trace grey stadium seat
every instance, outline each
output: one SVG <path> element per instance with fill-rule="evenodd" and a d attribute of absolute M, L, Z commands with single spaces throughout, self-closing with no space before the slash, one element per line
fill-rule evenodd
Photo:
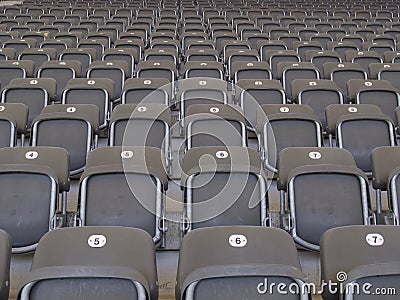
<path fill-rule="evenodd" d="M 331 136 L 335 131 L 337 146 L 348 150 L 351 152 L 359 168 L 368 173 L 372 172 L 370 158 L 370 154 L 373 149 L 380 146 L 392 146 L 396 145 L 395 136 L 395 128 L 391 118 L 383 114 L 378 106 L 365 104 L 354 105 L 332 104 L 326 108 L 326 115 L 328 127 L 327 131 Z"/>
<path fill-rule="evenodd" d="M 331 228 L 349 225 L 366 225 L 370 223 L 373 215 L 371 211 L 367 177 L 361 170 L 357 168 L 353 157 L 347 150 L 336 148 L 326 148 L 305 147 L 301 148 L 289 148 L 282 150 L 279 156 L 279 170 L 277 186 L 281 193 L 281 206 L 280 210 L 282 226 L 290 232 L 296 242 L 301 246 L 315 251 L 319 251 L 320 236 L 327 230 Z M 286 215 L 286 204 L 289 211 Z M 285 191 L 287 195 L 287 201 L 285 197 Z"/>
<path fill-rule="evenodd" d="M 276 80 L 262 80 L 242 79 L 237 82 L 235 94 L 236 96 L 236 100 L 244 112 L 247 120 L 248 129 L 253 131 L 256 126 L 256 120 L 257 110 L 260 105 L 265 104 L 282 104 L 286 103 L 286 95 L 284 90 L 280 82 Z"/>
<path fill-rule="evenodd" d="M 13 147 L 17 145 L 17 137 L 21 135 L 21 145 L 24 145 L 24 138 L 27 131 L 28 112 L 28 108 L 26 105 L 19 103 L 4 103 L 0 105 L 0 148 L 7 147 Z"/>
<path fill-rule="evenodd" d="M 309 105 L 313 110 L 320 120 L 323 126 L 324 132 L 327 124 L 326 122 L 325 111 L 327 106 L 331 104 L 343 104 L 343 95 L 338 86 L 333 81 L 329 80 L 317 80 L 301 79 L 297 79 L 292 82 L 292 89 L 293 99 L 295 103 Z"/>
<path fill-rule="evenodd" d="M 56 228 L 60 225 L 56 213 L 61 210 L 58 204 L 59 193 L 66 193 L 69 189 L 69 178 L 68 173 L 69 163 L 68 154 L 64 149 L 49 147 L 14 147 L 0 149 L 0 167 L 1 169 L 0 180 L 2 195 L 0 202 L 1 209 L 0 228 L 8 232 L 12 239 L 13 253 L 23 253 L 30 252 L 34 250 L 39 239 L 47 232 Z M 65 197 L 62 210 L 66 207 Z"/>
<path fill-rule="evenodd" d="M 18 292 L 17 299 L 48 299 L 52 298 L 86 300 L 103 300 L 112 298 L 125 299 L 158 299 L 157 273 L 154 246 L 150 236 L 142 230 L 129 228 L 115 227 L 101 227 L 73 228 L 66 228 L 51 232 L 43 237 L 34 256 L 30 272 L 24 277 L 21 287 Z M 75 245 L 68 250 L 69 255 L 65 255 L 65 249 L 69 248 L 71 242 Z"/>
<path fill-rule="evenodd" d="M 261 148 L 266 168 L 271 171 L 277 173 L 278 169 L 277 163 L 279 158 L 280 151 L 289 147 L 323 147 L 322 132 L 322 126 L 310 107 L 306 105 L 292 105 L 270 104 L 264 104 L 259 107 L 257 111 L 257 131 L 260 138 Z"/>
<path fill-rule="evenodd" d="M 46 106 L 40 115 L 33 120 L 31 134 L 31 142 L 32 146 L 52 146 L 65 148 L 68 152 L 70 157 L 70 174 L 75 175 L 82 172 L 86 162 L 87 153 L 95 146 L 94 139 L 99 126 L 99 110 L 97 106 L 90 104 L 79 104 L 73 105 L 63 104 Z"/>
<path fill-rule="evenodd" d="M 144 146 L 157 148 L 161 150 L 165 158 L 165 166 L 169 169 L 171 165 L 171 130 L 170 128 L 172 124 L 170 108 L 164 104 L 148 103 L 142 103 L 138 104 L 123 104 L 119 105 L 113 110 L 110 122 L 109 141 L 110 146 Z"/>
<path fill-rule="evenodd" d="M 186 116 L 184 121 L 185 125 L 186 141 L 186 149 L 190 149 L 194 147 L 211 146 L 247 146 L 246 123 L 243 114 L 238 108 L 225 104 L 194 104 L 189 106 L 186 112 Z"/>
<path fill-rule="evenodd" d="M 308 299 L 308 294 L 298 294 L 287 292 L 286 295 L 269 290 L 264 285 L 267 281 L 269 286 L 283 284 L 287 286 L 291 285 L 301 292 L 301 285 L 308 281 L 301 269 L 295 245 L 289 235 L 279 229 L 248 226 L 223 226 L 225 227 L 204 228 L 193 231 L 184 237 L 180 251 L 175 293 L 177 300 L 214 299 L 269 299 Z"/>
<path fill-rule="evenodd" d="M 89 153 L 87 165 L 80 181 L 77 222 L 79 226 L 120 226 L 140 228 L 146 231 L 152 236 L 155 243 L 160 242 L 163 237 L 164 227 L 165 191 L 168 187 L 168 182 L 160 149 L 149 147 L 125 147 L 100 147 Z M 118 201 L 109 201 L 114 198 Z"/>
<path fill-rule="evenodd" d="M 169 105 L 171 97 L 170 93 L 170 89 L 163 87 L 169 85 L 169 80 L 162 78 L 131 78 L 126 80 L 124 86 L 121 97 L 121 103 L 125 104 L 155 103 Z"/>
<path fill-rule="evenodd" d="M 393 300 L 399 297 L 393 293 L 393 288 L 399 286 L 400 281 L 398 261 L 400 244 L 398 238 L 400 231 L 400 227 L 388 226 L 348 226 L 329 230 L 321 237 L 321 280 L 328 282 L 339 287 L 335 292 L 329 292 L 326 290 L 323 294 L 324 299 L 331 300 L 340 298 L 345 300 L 352 299 L 356 300 L 363 299 L 381 299 L 383 298 Z"/>
<path fill-rule="evenodd" d="M 87 78 L 78 78 L 74 79 L 71 79 L 67 84 L 62 94 L 62 104 L 91 104 L 95 105 L 99 108 L 100 116 L 99 124 L 100 123 L 99 129 L 105 129 L 107 126 L 111 111 L 111 98 L 113 94 L 114 83 L 111 79 L 107 78 L 85 79 Z"/>
<path fill-rule="evenodd" d="M 399 215 L 400 217 L 399 208 L 400 198 L 398 192 L 399 186 L 398 179 L 400 172 L 399 173 L 400 159 L 400 147 L 393 147 L 386 146 L 380 147 L 374 149 L 371 154 L 371 160 L 373 175 L 373 181 L 372 179 L 373 186 L 376 191 L 377 199 L 377 212 L 382 212 L 381 195 L 382 191 L 388 191 L 388 207 L 393 213 L 392 220 L 385 220 L 385 223 L 399 225 Z"/>
<path fill-rule="evenodd" d="M 187 232 L 198 228 L 214 226 L 235 225 L 245 225 L 264 226 L 269 223 L 268 212 L 267 179 L 262 167 L 262 163 L 258 153 L 253 149 L 235 146 L 229 147 L 201 147 L 193 148 L 187 151 L 184 158 L 182 170 L 181 186 L 184 191 L 184 231 Z"/>
<path fill-rule="evenodd" d="M 3 88 L 8 84 L 15 78 L 25 78 L 33 76 L 34 68 L 34 64 L 32 61 L 20 60 L 7 60 L 5 61 L 0 61 L 0 80 L 2 88 Z"/>
<path fill-rule="evenodd" d="M 5 86 L 2 92 L 2 96 L 1 103 L 20 103 L 25 104 L 28 108 L 29 112 L 27 125 L 29 129 L 34 118 L 39 115 L 43 108 L 51 103 L 56 93 L 56 80 L 52 78 L 38 78 L 34 79 L 24 78 L 13 79 L 7 86 Z"/>

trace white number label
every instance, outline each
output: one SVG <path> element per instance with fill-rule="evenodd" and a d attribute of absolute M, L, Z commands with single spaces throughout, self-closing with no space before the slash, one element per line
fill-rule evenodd
<path fill-rule="evenodd" d="M 76 108 L 74 107 L 69 107 L 65 110 L 69 113 L 75 113 L 76 112 Z"/>
<path fill-rule="evenodd" d="M 284 113 L 288 113 L 289 112 L 289 108 L 287 107 L 281 107 L 280 110 L 280 112 Z"/>
<path fill-rule="evenodd" d="M 147 111 L 147 107 L 143 106 L 141 106 L 137 108 L 138 112 L 146 112 Z"/>
<path fill-rule="evenodd" d="M 247 240 L 246 236 L 239 234 L 234 234 L 229 237 L 229 243 L 232 247 L 239 248 L 246 246 L 247 242 Z"/>
<path fill-rule="evenodd" d="M 133 152 L 131 151 L 122 151 L 121 153 L 121 157 L 125 159 L 128 159 L 133 157 Z"/>
<path fill-rule="evenodd" d="M 371 233 L 366 236 L 366 242 L 371 246 L 382 246 L 384 243 L 384 239 L 382 235 L 377 233 Z"/>
<path fill-rule="evenodd" d="M 105 236 L 103 235 L 91 235 L 88 239 L 88 245 L 92 248 L 101 248 L 105 246 L 107 242 L 107 240 Z"/>
<path fill-rule="evenodd" d="M 313 151 L 309 153 L 309 157 L 314 160 L 317 160 L 321 158 L 322 157 L 321 153 L 316 151 Z"/>
<path fill-rule="evenodd" d="M 212 107 L 211 109 L 210 107 L 210 112 L 213 113 L 217 113 L 221 110 L 217 107 Z"/>
<path fill-rule="evenodd" d="M 220 159 L 224 159 L 228 157 L 228 152 L 226 151 L 220 151 L 216 152 L 216 157 Z"/>
<path fill-rule="evenodd" d="M 25 158 L 29 160 L 33 160 L 37 158 L 38 156 L 38 152 L 34 151 L 29 151 L 25 154 Z"/>
<path fill-rule="evenodd" d="M 3 112 L 5 110 L 5 106 L 1 105 L 0 108 L 0 112 Z"/>
<path fill-rule="evenodd" d="M 355 107 L 349 107 L 348 110 L 350 113 L 355 113 L 359 110 Z"/>

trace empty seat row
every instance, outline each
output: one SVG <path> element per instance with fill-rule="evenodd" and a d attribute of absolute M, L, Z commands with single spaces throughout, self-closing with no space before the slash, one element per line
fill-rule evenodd
<path fill-rule="evenodd" d="M 326 299 L 365 297 L 372 294 L 380 293 L 389 299 L 395 299 L 399 276 L 397 267 L 399 243 L 397 237 L 400 228 L 388 226 L 347 226 L 329 230 L 321 237 L 321 289 L 309 281 L 300 264 L 295 245 L 289 236 L 282 230 L 271 228 L 228 226 L 216 228 L 206 228 L 193 231 L 184 238 L 180 249 L 179 262 L 176 280 L 176 299 L 201 299 L 205 297 L 228 297 L 232 299 L 240 299 L 250 296 L 257 299 L 273 296 L 277 299 L 307 299 L 317 290 Z M 140 229 L 92 226 L 94 227 L 60 229 L 46 234 L 40 241 L 34 256 L 30 272 L 23 276 L 22 284 L 17 295 L 19 299 L 36 299 L 60 296 L 81 299 L 108 299 L 117 295 L 119 299 L 128 299 L 134 295 L 137 299 L 158 299 L 158 277 L 155 258 L 154 246 L 149 235 Z M 9 274 L 9 239 L 2 231 L 0 247 L 3 249 L 0 264 L 2 283 L 7 282 Z M 7 299 L 9 286 L 2 286 L 2 299 Z M 69 252 L 69 256 L 61 255 L 66 248 Z M 104 288 L 99 289 L 93 288 L 99 285 Z M 341 287 L 332 289 L 332 285 Z"/>

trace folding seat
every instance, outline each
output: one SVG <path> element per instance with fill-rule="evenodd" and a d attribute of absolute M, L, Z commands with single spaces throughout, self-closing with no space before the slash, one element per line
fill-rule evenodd
<path fill-rule="evenodd" d="M 399 89 L 400 87 L 400 77 L 398 76 L 400 71 L 400 67 L 399 64 L 393 63 L 386 63 L 384 64 L 371 64 L 370 66 L 370 70 L 371 78 L 381 80 L 386 80 L 390 82 L 395 88 Z"/>
<path fill-rule="evenodd" d="M 362 48 L 362 43 L 366 41 L 364 39 L 361 35 L 355 34 L 338 34 L 336 37 L 337 40 L 341 42 L 345 43 L 349 42 L 354 43 L 359 50 Z"/>
<path fill-rule="evenodd" d="M 372 51 L 374 51 L 379 54 L 382 59 L 384 57 L 384 53 L 388 51 L 394 51 L 395 48 L 389 44 L 384 42 L 366 42 L 364 43 L 363 44 L 363 50 Z"/>
<path fill-rule="evenodd" d="M 301 79 L 297 79 L 292 82 L 292 92 L 293 100 L 295 103 L 308 105 L 312 108 L 314 113 L 319 119 L 322 124 L 324 131 L 327 125 L 326 121 L 325 112 L 326 108 L 331 104 L 343 104 L 343 97 L 342 93 L 337 85 L 333 81 L 329 80 L 319 80 Z"/>
<path fill-rule="evenodd" d="M 226 50 L 225 57 L 225 63 L 227 66 L 228 77 L 232 75 L 231 71 L 232 65 L 236 62 L 259 62 L 260 60 L 259 56 L 257 51 L 252 49 L 241 50 L 237 50 L 233 49 L 231 50 Z"/>
<path fill-rule="evenodd" d="M 347 31 L 344 29 L 336 26 L 340 26 L 338 25 L 344 21 L 339 19 L 337 21 L 328 19 L 328 22 L 335 24 L 335 26 L 326 30 L 326 33 L 330 35 L 335 39 L 333 40 L 337 40 L 336 36 L 337 37 L 339 35 L 343 35 L 347 34 Z M 329 45 L 328 48 L 329 50 Z"/>
<path fill-rule="evenodd" d="M 342 60 L 343 61 L 345 61 L 346 57 L 345 56 L 346 51 L 353 50 L 358 51 L 360 50 L 355 43 L 351 42 L 328 42 L 327 46 L 328 48 L 328 50 L 332 50 L 338 53 Z"/>
<path fill-rule="evenodd" d="M 136 35 L 140 36 L 144 36 L 144 40 L 142 40 L 146 43 L 149 38 L 150 32 L 149 25 L 141 24 L 134 24 L 136 25 L 131 25 L 126 27 L 126 33 L 133 33 Z"/>
<path fill-rule="evenodd" d="M 228 104 L 228 96 L 227 85 L 225 81 L 219 80 L 215 80 L 208 78 L 191 78 L 183 81 L 180 85 L 178 98 L 179 100 L 180 119 L 180 123 L 182 130 L 184 127 L 184 120 L 186 116 L 186 112 L 189 106 L 193 104 Z"/>
<path fill-rule="evenodd" d="M 129 77 L 133 77 L 136 63 L 137 62 L 139 61 L 139 55 L 135 49 L 120 49 L 110 48 L 105 50 L 103 55 L 102 58 L 103 61 L 115 61 L 119 60 L 124 61 L 128 63 L 129 69 L 129 71 L 127 75 Z"/>
<path fill-rule="evenodd" d="M 31 48 L 27 48 L 20 53 L 18 57 L 18 60 L 29 60 L 34 62 L 34 75 L 36 75 L 39 67 L 45 62 L 47 61 L 54 60 L 57 58 L 57 53 L 55 49 Z"/>
<path fill-rule="evenodd" d="M 66 39 L 47 39 L 40 44 L 39 47 L 44 49 L 48 48 L 55 49 L 57 53 L 57 58 L 61 52 L 68 48 L 72 48 L 72 43 L 70 40 Z"/>
<path fill-rule="evenodd" d="M 330 136 L 330 141 L 332 141 L 331 136 L 335 133 L 337 146 L 348 150 L 352 153 L 358 167 L 367 173 L 371 173 L 370 153 L 374 148 L 382 146 L 392 146 L 396 145 L 395 136 L 395 128 L 391 118 L 383 114 L 380 108 L 374 105 L 364 104 L 354 105 L 350 104 L 344 105 L 339 105 L 333 104 L 326 108 L 327 128 L 327 132 Z"/>
<path fill-rule="evenodd" d="M 297 147 L 283 149 L 279 156 L 279 169 L 277 186 L 281 194 L 280 210 L 282 226 L 289 231 L 296 243 L 305 248 L 320 251 L 320 237 L 326 231 L 333 228 L 350 225 L 369 225 L 373 215 L 371 211 L 367 177 L 361 170 L 357 168 L 353 157 L 347 150 L 336 148 Z"/>
<path fill-rule="evenodd" d="M 234 84 L 237 84 L 238 81 L 244 79 L 260 79 L 262 80 L 267 79 L 271 79 L 272 77 L 271 71 L 269 67 L 268 63 L 261 61 L 249 62 L 245 62 L 237 61 L 232 63 L 231 70 L 231 79 Z"/>
<path fill-rule="evenodd" d="M 224 70 L 223 65 L 219 62 L 207 62 L 189 61 L 184 64 L 183 72 L 184 76 L 185 79 L 190 78 L 203 77 L 219 79 L 224 79 Z"/>
<path fill-rule="evenodd" d="M 317 67 L 321 74 L 323 74 L 323 65 L 327 62 L 335 62 L 340 63 L 342 60 L 340 56 L 337 52 L 330 50 L 316 51 L 318 50 L 309 50 L 307 51 L 306 52 L 306 58 L 305 60 L 310 62 L 314 64 Z"/>
<path fill-rule="evenodd" d="M 327 33 L 319 32 L 321 33 L 309 33 L 305 34 L 305 36 L 306 40 L 320 43 L 324 50 L 328 50 L 328 44 L 329 42 L 333 42 L 333 39 L 331 35 Z"/>
<path fill-rule="evenodd" d="M 133 39 L 120 39 L 122 40 L 117 40 L 114 44 L 114 48 L 118 49 L 122 48 L 123 49 L 133 49 L 137 51 L 139 59 L 140 58 L 141 59 L 143 55 L 145 47 L 143 40 Z"/>
<path fill-rule="evenodd" d="M 282 104 L 286 103 L 286 96 L 283 88 L 280 82 L 276 80 L 270 80 L 266 79 L 262 80 L 258 79 L 257 80 L 249 79 L 242 79 L 237 82 L 235 94 L 236 96 L 236 101 L 238 102 L 244 113 L 247 121 L 248 129 L 253 131 L 256 126 L 256 116 L 258 107 L 263 104 Z"/>
<path fill-rule="evenodd" d="M 269 39 L 272 40 L 278 40 L 278 35 L 283 34 L 289 34 L 290 32 L 288 28 L 280 25 L 278 26 L 271 26 L 271 27 L 264 25 L 263 28 L 263 32 L 269 34 Z M 286 46 L 287 46 L 285 42 L 283 41 L 281 42 L 284 42 Z"/>
<path fill-rule="evenodd" d="M 307 51 L 323 51 L 323 49 L 320 43 L 316 41 L 299 41 L 293 43 L 293 47 L 294 49 L 298 54 L 301 57 L 302 61 L 306 61 L 306 55 Z"/>
<path fill-rule="evenodd" d="M 31 271 L 24 277 L 22 286 L 18 293 L 18 299 L 24 299 L 53 298 L 62 296 L 68 298 L 95 299 L 102 300 L 111 298 L 126 299 L 130 297 L 137 299 L 157 299 L 158 295 L 157 278 L 157 272 L 154 247 L 150 236 L 145 232 L 139 229 L 116 227 L 103 227 L 96 226 L 81 228 L 66 228 L 51 232 L 43 237 L 34 256 Z M 62 253 L 69 247 L 71 240 L 74 244 L 68 256 Z M 133 254 L 137 259 L 129 259 Z"/>
<path fill-rule="evenodd" d="M 275 38 L 280 41 L 283 41 L 287 47 L 288 50 L 294 50 L 294 44 L 295 42 L 299 42 L 301 38 L 300 37 L 298 34 L 294 33 L 279 33 L 275 35 Z"/>
<path fill-rule="evenodd" d="M 111 111 L 111 98 L 114 93 L 113 89 L 114 87 L 112 79 L 105 78 L 89 79 L 80 78 L 78 79 L 71 79 L 64 88 L 62 95 L 62 104 L 72 105 L 79 104 L 91 104 L 96 105 L 99 109 L 100 114 L 99 127 L 100 130 L 107 128 L 107 121 L 109 120 Z"/>
<path fill-rule="evenodd" d="M 223 147 L 196 147 L 187 151 L 183 160 L 181 184 L 184 196 L 184 221 L 183 228 L 186 233 L 194 229 L 205 227 L 241 225 L 265 226 L 269 223 L 268 214 L 267 178 L 262 168 L 262 163 L 258 153 L 254 149 L 238 146 Z"/>
<path fill-rule="evenodd" d="M 293 99 L 291 85 L 293 80 L 300 79 L 309 79 L 316 80 L 320 79 L 320 75 L 318 70 L 313 63 L 306 62 L 280 62 L 277 64 L 278 72 L 278 77 L 281 81 L 289 99 Z"/>
<path fill-rule="evenodd" d="M 377 105 L 383 112 L 385 114 L 395 121 L 395 108 L 400 105 L 400 95 L 398 90 L 391 85 L 391 83 L 385 80 L 349 80 L 347 84 L 348 93 L 350 98 L 353 103 L 360 104 L 370 104 Z"/>
<path fill-rule="evenodd" d="M 399 155 L 399 147 L 384 146 L 382 147 L 378 147 L 372 150 L 371 154 L 372 176 L 372 184 L 376 192 L 376 205 L 377 215 L 382 214 L 382 192 L 387 192 L 388 206 L 390 212 L 385 211 L 384 215 L 383 224 L 399 225 L 399 198 L 397 194 L 397 178 L 399 173 L 398 168 L 400 164 Z"/>
<path fill-rule="evenodd" d="M 89 32 L 91 32 L 95 33 L 97 30 L 99 25 L 97 21 L 88 19 L 85 19 L 78 23 L 77 25 L 83 26 L 87 26 L 89 28 Z"/>
<path fill-rule="evenodd" d="M 56 228 L 60 225 L 58 211 L 61 211 L 58 202 L 59 193 L 66 193 L 69 189 L 68 166 L 68 154 L 64 149 L 52 147 L 14 147 L 0 149 L 0 164 L 1 168 L 0 181 L 2 192 L 2 196 L 0 200 L 1 209 L 0 228 L 6 231 L 10 234 L 12 242 L 12 252 L 16 254 L 34 251 L 40 238 L 47 232 Z M 63 206 L 65 207 L 65 196 Z"/>
<path fill-rule="evenodd" d="M 29 113 L 27 121 L 27 127 L 30 128 L 32 121 L 36 116 L 40 114 L 41 110 L 50 103 L 55 94 L 56 90 L 56 81 L 53 79 L 35 79 L 20 78 L 16 79 L 13 79 L 9 84 L 5 86 L 2 92 L 1 101 L 4 104 L 21 103 L 28 107 L 28 111 Z"/>
<path fill-rule="evenodd" d="M 0 50 L 0 60 L 15 60 L 16 53 L 14 49 L 10 48 L 3 48 L 1 49 Z"/>
<path fill-rule="evenodd" d="M 268 50 L 266 53 L 265 62 L 266 60 L 269 64 L 272 72 L 273 78 L 273 79 L 277 79 L 278 77 L 278 63 L 283 62 L 291 62 L 296 63 L 301 61 L 301 60 L 296 51 L 291 50 L 281 51 L 272 50 Z"/>
<path fill-rule="evenodd" d="M 207 62 L 214 61 L 214 62 L 218 61 L 219 55 L 218 51 L 214 49 L 190 49 L 185 51 L 185 57 L 186 62 L 191 61 L 203 62 Z"/>
<path fill-rule="evenodd" d="M 11 48 L 15 49 L 17 55 L 21 53 L 24 49 L 28 48 L 32 48 L 36 47 L 36 40 L 27 38 L 29 39 L 12 39 L 4 42 L 2 47 L 5 48 Z"/>
<path fill-rule="evenodd" d="M 6 60 L 4 61 L 0 61 L 0 75 L 0 81 L 3 88 L 12 80 L 16 78 L 22 78 L 33 77 L 34 65 L 33 61 L 19 60 Z"/>
<path fill-rule="evenodd" d="M 383 63 L 383 61 L 380 55 L 374 51 L 360 51 L 348 50 L 350 51 L 346 51 L 346 60 L 347 62 L 358 63 L 368 74 L 369 72 L 369 65 L 372 63 Z"/>
<path fill-rule="evenodd" d="M 243 299 L 247 297 L 254 299 L 262 299 L 272 296 L 278 299 L 307 299 L 307 295 L 301 292 L 293 294 L 289 292 L 280 294 L 272 290 L 266 290 L 272 285 L 291 286 L 297 291 L 301 291 L 303 284 L 308 281 L 301 269 L 295 245 L 290 236 L 282 230 L 275 228 L 267 228 L 247 226 L 226 226 L 195 230 L 184 237 L 180 250 L 177 278 L 176 292 L 176 299 L 199 299 L 216 298 Z M 253 289 L 245 288 L 250 286 L 259 287 Z M 211 257 L 206 253 L 214 253 Z"/>
<path fill-rule="evenodd" d="M 121 96 L 121 103 L 124 104 L 157 103 L 167 105 L 169 105 L 171 96 L 170 93 L 170 89 L 168 88 L 169 80 L 162 78 L 153 78 L 149 79 L 143 78 L 130 78 L 125 81 L 124 87 Z"/>
<path fill-rule="evenodd" d="M 111 95 L 111 99 L 115 102 L 120 98 L 125 81 L 128 77 L 131 71 L 130 67 L 126 61 L 118 60 L 113 61 L 96 61 L 92 63 L 89 67 L 87 71 L 87 78 L 90 79 L 107 78 L 112 80 L 114 84 L 113 91 L 113 95 Z"/>
<path fill-rule="evenodd" d="M 0 261 L 0 299 L 8 299 L 9 295 L 10 270 L 11 252 L 11 243 L 10 236 L 4 231 L 0 229 L 0 254 L 1 252 Z"/>
<path fill-rule="evenodd" d="M 54 39 L 59 40 L 68 40 L 72 43 L 71 44 L 67 46 L 70 48 L 76 48 L 79 40 L 80 39 L 82 38 L 82 34 L 78 32 L 74 32 L 68 31 L 66 32 L 60 32 L 54 35 Z"/>
<path fill-rule="evenodd" d="M 65 31 L 64 27 L 60 25 L 44 25 L 39 28 L 38 31 L 48 33 L 48 37 L 50 38 L 54 38 L 54 35 L 62 31 Z"/>
<path fill-rule="evenodd" d="M 172 124 L 170 108 L 165 104 L 153 103 L 140 103 L 138 104 L 124 104 L 116 106 L 114 110 L 110 121 L 109 142 L 109 146 L 121 146 L 154 147 L 162 150 L 164 164 L 166 169 L 170 170 L 172 157 L 171 154 L 171 145 L 170 128 Z"/>
<path fill-rule="evenodd" d="M 187 49 L 187 45 L 189 41 L 192 41 L 207 40 L 207 35 L 204 28 L 200 27 L 200 28 L 196 26 L 195 29 L 196 27 L 199 31 L 184 31 L 180 37 L 181 43 L 181 48 L 183 49 Z M 189 30 L 189 28 L 185 27 L 181 30 Z"/>
<path fill-rule="evenodd" d="M 57 83 L 57 87 L 56 94 L 54 100 L 56 102 L 60 102 L 62 92 L 65 87 L 70 79 L 77 78 L 81 76 L 81 66 L 79 61 L 72 61 L 74 60 L 66 61 L 51 61 L 47 61 L 42 64 L 39 68 L 37 72 L 37 78 L 52 78 L 56 79 Z"/>
<path fill-rule="evenodd" d="M 399 231 L 399 227 L 389 226 L 347 226 L 345 227 L 332 229 L 323 234 L 321 241 L 321 280 L 341 288 L 331 292 L 326 291 L 323 293 L 324 299 L 330 300 L 339 298 L 344 299 L 381 298 L 396 299 L 395 287 L 399 285 L 399 275 L 397 267 L 399 256 L 397 250 L 400 246 L 397 237 Z M 371 296 L 374 295 L 379 295 L 382 290 L 381 296 Z"/>
<path fill-rule="evenodd" d="M 94 49 L 96 52 L 96 57 L 98 58 L 102 57 L 103 54 L 105 49 L 107 48 L 108 44 L 107 38 L 101 39 L 94 38 L 92 39 L 89 38 L 85 39 L 81 39 L 78 44 L 77 48 L 87 48 Z"/>
<path fill-rule="evenodd" d="M 400 61 L 400 52 L 394 51 L 388 51 L 384 53 L 384 62 L 387 63 L 399 63 Z"/>
<path fill-rule="evenodd" d="M 171 62 L 178 67 L 179 63 L 179 56 L 178 52 L 174 49 L 175 50 L 171 49 L 151 48 L 153 49 L 147 49 L 144 53 L 144 60 L 147 61 L 167 61 Z"/>
<path fill-rule="evenodd" d="M 10 29 L 14 26 L 18 26 L 19 24 L 20 23 L 16 20 L 12 19 L 4 19 L 0 21 L 0 23 L 2 26 L 6 26 L 6 31 L 10 31 Z"/>
<path fill-rule="evenodd" d="M 216 50 L 220 52 L 218 53 L 222 53 L 223 49 L 223 44 L 221 44 L 225 41 L 234 41 L 238 40 L 238 38 L 237 34 L 232 32 L 233 33 L 220 32 L 222 33 L 215 32 L 214 34 L 213 32 L 212 38 L 214 41 L 216 46 Z"/>
<path fill-rule="evenodd" d="M 180 42 L 177 40 L 170 40 L 163 38 L 162 39 L 158 39 L 152 40 L 150 44 L 150 48 L 157 49 L 168 50 L 175 51 L 179 53 L 180 53 Z"/>
<path fill-rule="evenodd" d="M 18 34 L 16 32 L 2 31 L 0 33 L 0 42 L 2 45 L 6 42 L 13 39 L 18 39 Z"/>
<path fill-rule="evenodd" d="M 246 122 L 243 114 L 239 109 L 229 105 L 223 104 L 215 104 L 194 104 L 188 107 L 184 121 L 186 138 L 186 149 L 188 150 L 195 147 L 214 146 L 240 146 L 247 147 Z"/>
<path fill-rule="evenodd" d="M 328 62 L 323 65 L 324 71 L 324 77 L 331 80 L 335 82 L 341 90 L 343 94 L 346 102 L 347 100 L 348 102 L 347 85 L 348 80 L 353 79 L 362 79 L 367 80 L 367 74 L 364 70 L 359 64 L 355 63 L 346 63 L 348 62 L 340 63 L 332 63 Z"/>
<path fill-rule="evenodd" d="M 21 145 L 24 145 L 24 139 L 27 132 L 28 107 L 23 104 L 19 103 L 2 103 L 0 106 L 0 129 L 1 133 L 0 146 L 1 148 L 8 147 L 12 147 L 17 146 L 17 138 L 21 136 Z"/>
<path fill-rule="evenodd" d="M 176 65 L 170 62 L 166 61 L 157 62 L 147 61 L 141 61 L 137 66 L 137 77 L 140 78 L 150 79 L 159 78 L 167 79 L 170 84 L 170 88 L 171 100 L 174 98 L 176 90 L 175 83 L 174 83 L 177 77 Z"/>
<path fill-rule="evenodd" d="M 391 36 L 393 35 L 385 34 L 369 34 L 371 35 L 367 35 L 367 42 L 369 42 L 381 44 L 387 43 L 389 45 L 394 49 L 396 48 L 396 37 Z"/>
<path fill-rule="evenodd" d="M 70 167 L 69 171 L 71 176 L 77 175 L 82 172 L 86 163 L 87 155 L 94 146 L 94 141 L 99 125 L 99 110 L 97 106 L 89 104 L 78 104 L 74 105 L 66 104 L 60 104 L 56 105 L 50 105 L 43 108 L 42 113 L 32 121 L 31 142 L 32 146 L 40 146 L 61 147 L 68 151 L 70 159 Z"/>
<path fill-rule="evenodd" d="M 100 147 L 89 153 L 86 169 L 81 177 L 79 190 L 77 222 L 78 226 L 119 226 L 139 228 L 144 230 L 152 236 L 155 243 L 159 243 L 163 238 L 164 228 L 165 193 L 168 188 L 168 182 L 163 159 L 163 155 L 159 149 L 151 147 L 131 147 L 127 146 L 119 147 Z M 119 201 L 109 201 L 113 198 Z M 116 189 L 110 188 L 112 186 L 118 187 Z"/>
<path fill-rule="evenodd" d="M 266 55 L 267 51 L 273 51 L 271 50 L 279 51 L 283 51 L 287 50 L 287 47 L 285 43 L 281 41 L 271 40 L 259 40 L 261 41 L 257 42 L 257 48 L 260 54 L 261 58 L 261 60 L 266 61 Z"/>
<path fill-rule="evenodd" d="M 27 32 L 32 31 L 36 28 L 32 25 L 16 25 L 11 27 L 10 27 L 9 31 L 12 32 L 17 32 L 19 37 L 23 37 L 21 36 Z"/>
<path fill-rule="evenodd" d="M 246 41 L 232 40 L 234 41 L 228 40 L 227 41 L 223 41 L 221 44 L 222 49 L 221 54 L 223 60 L 226 61 L 227 59 L 227 52 L 233 50 L 249 50 L 251 49 L 250 44 Z"/>
<path fill-rule="evenodd" d="M 91 63 L 96 60 L 96 52 L 94 49 L 86 48 L 68 48 L 64 50 L 59 54 L 59 60 L 62 61 L 79 61 L 81 65 L 81 74 L 86 74 L 88 68 Z"/>
<path fill-rule="evenodd" d="M 314 114 L 310 106 L 304 105 L 263 104 L 257 110 L 257 125 L 256 129 L 260 139 L 261 148 L 263 155 L 265 167 L 270 171 L 275 173 L 279 172 L 277 164 L 280 151 L 289 147 L 323 147 L 322 134 L 323 130 L 319 120 Z"/>
<path fill-rule="evenodd" d="M 36 45 L 40 45 L 44 40 L 48 38 L 49 34 L 45 32 L 41 31 L 29 31 L 27 32 L 20 37 L 23 39 L 32 39 L 36 40 Z"/>
<path fill-rule="evenodd" d="M 243 33 L 242 38 L 242 40 L 244 40 L 248 42 L 252 50 L 253 49 L 258 50 L 258 43 L 262 41 L 268 40 L 268 35 L 265 33 Z"/>

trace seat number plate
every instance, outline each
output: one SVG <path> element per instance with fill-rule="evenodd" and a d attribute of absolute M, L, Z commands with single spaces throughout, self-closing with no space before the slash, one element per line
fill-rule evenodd
<path fill-rule="evenodd" d="M 88 245 L 92 248 L 101 248 L 105 246 L 107 242 L 107 240 L 105 236 L 103 235 L 91 235 L 88 239 Z"/>
<path fill-rule="evenodd" d="M 246 246 L 247 242 L 247 240 L 246 236 L 239 234 L 234 234 L 229 237 L 229 243 L 232 247 L 239 248 Z"/>

